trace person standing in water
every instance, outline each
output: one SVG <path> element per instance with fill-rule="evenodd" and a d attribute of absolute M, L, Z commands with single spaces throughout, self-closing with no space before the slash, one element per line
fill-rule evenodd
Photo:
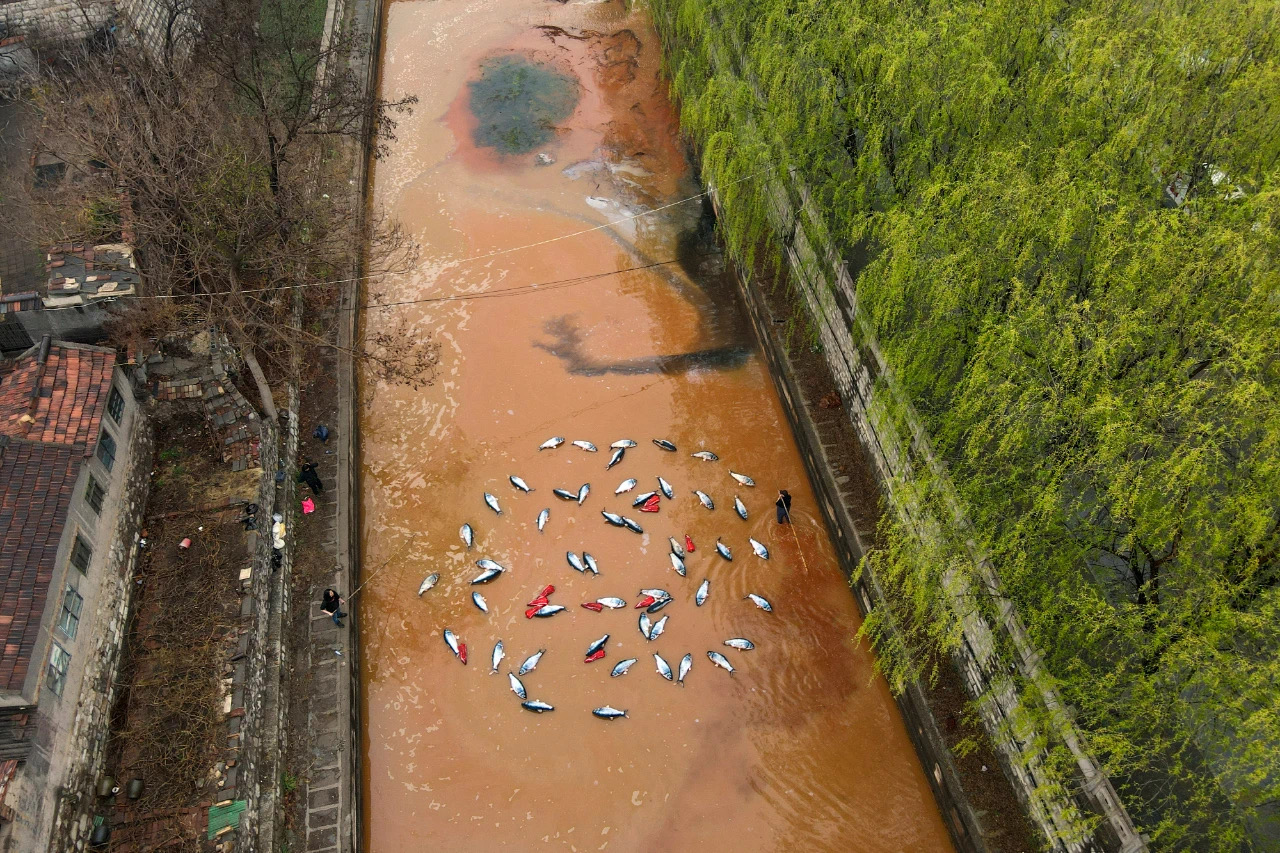
<path fill-rule="evenodd" d="M 780 524 L 791 524 L 789 513 L 792 501 L 792 498 L 787 490 L 780 490 L 778 499 L 775 503 L 776 508 L 777 522 Z"/>

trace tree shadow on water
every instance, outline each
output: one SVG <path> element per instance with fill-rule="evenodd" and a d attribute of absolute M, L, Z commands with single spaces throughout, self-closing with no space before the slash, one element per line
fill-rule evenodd
<path fill-rule="evenodd" d="M 584 340 L 581 330 L 567 314 L 548 320 L 544 326 L 545 333 L 553 339 L 552 343 L 534 342 L 534 346 L 549 353 L 562 361 L 570 375 L 595 376 L 610 374 L 629 375 L 674 374 L 697 369 L 729 370 L 739 367 L 747 361 L 751 351 L 749 347 L 734 345 L 710 348 L 687 353 L 651 356 L 607 362 L 597 362 L 588 358 L 584 351 Z"/>

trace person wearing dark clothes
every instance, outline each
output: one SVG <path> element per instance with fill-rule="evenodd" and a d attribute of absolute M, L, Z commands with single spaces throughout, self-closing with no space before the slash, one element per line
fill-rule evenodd
<path fill-rule="evenodd" d="M 349 614 L 340 610 L 340 606 L 345 602 L 333 588 L 326 588 L 323 594 L 321 606 L 322 611 L 331 615 L 334 622 L 338 627 L 343 627 L 343 623 L 339 620 Z"/>
<path fill-rule="evenodd" d="M 790 519 L 789 512 L 792 502 L 792 498 L 786 490 L 780 490 L 778 499 L 775 503 L 776 509 L 777 522 L 781 524 L 790 524 Z"/>
<path fill-rule="evenodd" d="M 313 436 L 317 439 L 321 441 L 322 444 L 326 444 L 330 434 L 329 429 L 324 424 L 319 424 L 313 432 Z"/>
<path fill-rule="evenodd" d="M 314 495 L 318 495 L 324 491 L 324 487 L 322 482 L 316 472 L 317 464 L 313 462 L 307 462 L 300 467 L 298 475 L 298 481 L 306 483 L 310 488 Z"/>

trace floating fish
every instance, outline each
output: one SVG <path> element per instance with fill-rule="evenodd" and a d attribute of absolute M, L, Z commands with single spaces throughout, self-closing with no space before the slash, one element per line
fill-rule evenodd
<path fill-rule="evenodd" d="M 669 500 L 674 499 L 674 491 L 670 484 L 663 478 L 660 476 L 657 478 L 661 492 Z"/>
<path fill-rule="evenodd" d="M 540 445 L 538 449 L 539 451 L 547 449 L 555 449 L 565 442 L 565 437 L 552 437 Z"/>
<path fill-rule="evenodd" d="M 592 574 L 598 576 L 599 572 L 598 564 L 594 557 L 588 553 L 584 552 L 583 555 L 583 560 L 585 563 L 588 570 L 592 572 Z"/>
<path fill-rule="evenodd" d="M 610 469 L 621 462 L 626 452 L 624 448 L 616 448 L 611 455 L 610 459 L 606 467 L 606 470 Z"/>
<path fill-rule="evenodd" d="M 672 553 L 682 558 L 685 556 L 685 550 L 674 537 L 669 537 L 669 541 Z"/>
<path fill-rule="evenodd" d="M 636 522 L 626 517 L 622 517 L 623 526 L 632 531 L 638 534 L 643 534 L 644 532 L 642 527 Z"/>
<path fill-rule="evenodd" d="M 533 671 L 546 651 L 545 649 L 541 649 L 524 661 L 516 674 L 523 676 Z"/>
<path fill-rule="evenodd" d="M 541 713 L 554 710 L 553 706 L 545 702 L 538 700 L 529 700 L 521 703 L 521 707 L 527 710 L 537 713 Z"/>
<path fill-rule="evenodd" d="M 692 668 L 693 658 L 692 653 L 687 653 L 682 659 L 679 666 L 679 672 L 677 680 L 680 685 L 684 687 L 684 680 Z"/>
<path fill-rule="evenodd" d="M 613 449 L 626 449 L 638 446 L 634 440 L 628 439 L 621 439 L 614 442 L 609 446 Z"/>
<path fill-rule="evenodd" d="M 674 444 L 664 439 L 652 439 L 653 444 L 663 450 L 671 452 L 676 452 L 677 448 Z"/>
<path fill-rule="evenodd" d="M 769 601 L 762 597 L 753 593 L 746 595 L 745 599 L 750 599 L 758 608 L 771 613 L 773 609 Z"/>
<path fill-rule="evenodd" d="M 739 650 L 751 650 L 755 648 L 755 644 L 750 640 L 743 638 L 733 638 L 724 641 L 724 645 Z"/>
<path fill-rule="evenodd" d="M 607 597 L 597 599 L 596 602 L 607 608 L 614 609 L 624 608 L 626 604 L 625 600 L 615 597 Z"/>
<path fill-rule="evenodd" d="M 671 595 L 667 590 L 658 588 L 652 588 L 650 589 L 642 589 L 639 591 L 641 595 L 651 596 L 656 600 L 663 600 L 670 599 Z"/>
<path fill-rule="evenodd" d="M 522 478 L 513 475 L 509 475 L 509 480 L 514 487 L 526 493 L 533 491 Z"/>
<path fill-rule="evenodd" d="M 656 496 L 657 492 L 650 491 L 639 495 L 633 500 L 632 506 L 639 506 L 648 502 L 652 498 Z"/>
<path fill-rule="evenodd" d="M 724 656 L 718 652 L 708 650 L 707 655 L 713 664 L 728 671 L 731 675 L 735 672 L 734 668 Z"/>
<path fill-rule="evenodd" d="M 629 669 L 633 665 L 637 662 L 637 659 L 634 658 L 621 661 L 616 665 L 610 673 L 611 677 L 618 677 L 624 675 Z"/>
<path fill-rule="evenodd" d="M 438 583 L 440 576 L 438 573 L 432 573 L 423 580 L 418 590 L 418 595 L 421 596 L 427 591 L 433 588 Z"/>
<path fill-rule="evenodd" d="M 695 595 L 695 602 L 698 607 L 702 606 L 708 598 L 710 586 L 709 579 L 705 579 L 700 585 Z"/>
<path fill-rule="evenodd" d="M 583 440 L 574 440 L 572 444 L 587 452 L 597 452 L 597 447 L 591 442 Z"/>
<path fill-rule="evenodd" d="M 491 664 L 492 668 L 490 674 L 496 674 L 499 668 L 500 663 L 505 656 L 504 644 L 502 640 L 498 640 L 495 645 L 491 655 Z"/>
<path fill-rule="evenodd" d="M 625 480 L 619 485 L 615 491 L 615 495 L 619 495 L 629 491 L 637 485 L 637 480 L 634 478 L 630 478 Z"/>
<path fill-rule="evenodd" d="M 593 715 L 599 718 L 606 719 L 614 719 L 627 717 L 627 711 L 613 708 L 610 706 L 603 706 L 592 710 Z"/>
<path fill-rule="evenodd" d="M 559 605 L 545 605 L 537 610 L 533 615 L 539 618 L 547 618 L 566 610 L 565 606 Z"/>
<path fill-rule="evenodd" d="M 711 451 L 704 450 L 691 454 L 692 457 L 712 462 L 719 460 L 719 457 Z"/>
<path fill-rule="evenodd" d="M 684 562 L 676 553 L 670 553 L 669 555 L 672 566 L 679 575 L 686 576 L 687 572 Z"/>
<path fill-rule="evenodd" d="M 570 491 L 559 488 L 553 488 L 553 494 L 562 499 L 572 501 L 577 499 L 577 495 Z"/>
<path fill-rule="evenodd" d="M 484 597 L 477 591 L 472 593 L 472 600 L 476 607 L 485 613 L 489 613 L 487 603 Z"/>
<path fill-rule="evenodd" d="M 496 514 L 501 515 L 502 511 L 499 505 L 497 498 L 488 492 L 484 492 L 484 501 Z"/>
<path fill-rule="evenodd" d="M 717 539 L 716 546 L 716 552 L 727 561 L 733 561 L 732 553 L 729 547 L 725 545 Z"/>
<path fill-rule="evenodd" d="M 657 600 L 646 608 L 646 612 L 650 614 L 656 613 L 672 602 L 670 597 Z"/>
<path fill-rule="evenodd" d="M 541 607 L 548 603 L 548 597 L 556 591 L 554 585 L 547 585 L 542 592 L 527 604 L 527 606 L 534 607 Z"/>
<path fill-rule="evenodd" d="M 481 584 L 490 582 L 502 574 L 501 569 L 487 569 L 479 575 L 472 579 L 471 584 Z"/>
<path fill-rule="evenodd" d="M 537 518 L 537 528 L 539 532 L 542 532 L 549 518 L 550 514 L 549 508 L 544 508 L 539 514 Z"/>
<path fill-rule="evenodd" d="M 653 625 L 649 633 L 648 638 L 650 640 L 656 640 L 663 632 L 669 616 L 664 616 Z"/>
<path fill-rule="evenodd" d="M 605 606 L 597 602 L 588 602 L 580 604 L 580 606 L 586 609 L 592 610 L 594 612 L 602 612 Z"/>
<path fill-rule="evenodd" d="M 745 506 L 735 494 L 734 501 L 734 508 L 738 515 L 744 520 L 748 520 L 748 512 Z"/>
<path fill-rule="evenodd" d="M 714 510 L 714 502 L 710 496 L 700 490 L 695 490 L 694 493 L 698 498 L 702 505 L 709 510 Z"/>
<path fill-rule="evenodd" d="M 756 485 L 754 480 L 749 476 L 737 473 L 730 470 L 730 476 L 743 486 L 753 487 Z"/>
<path fill-rule="evenodd" d="M 684 537 L 685 544 L 685 548 L 688 553 L 692 553 L 696 551 L 695 546 L 690 536 L 687 533 Z"/>
<path fill-rule="evenodd" d="M 626 526 L 623 518 L 619 515 L 606 511 L 602 511 L 602 515 L 606 520 L 609 523 L 615 526 L 622 527 Z"/>
<path fill-rule="evenodd" d="M 642 635 L 646 640 L 650 639 L 650 633 L 652 629 L 652 622 L 647 613 L 642 613 L 640 616 L 638 621 L 639 629 Z"/>
<path fill-rule="evenodd" d="M 522 700 L 527 699 L 527 691 L 525 687 L 518 677 L 514 673 L 509 673 L 509 682 L 511 690 Z"/>
<path fill-rule="evenodd" d="M 769 559 L 769 551 L 763 544 L 752 538 L 748 538 L 754 553 L 761 558 L 767 560 Z"/>
<path fill-rule="evenodd" d="M 648 607 L 653 604 L 656 600 L 653 596 L 644 595 L 635 606 L 635 609 L 643 609 Z"/>
<path fill-rule="evenodd" d="M 487 558 L 483 558 L 477 561 L 476 560 L 476 565 L 482 569 L 487 570 L 493 570 L 499 572 L 505 571 L 504 567 L 492 560 Z"/>
<path fill-rule="evenodd" d="M 657 672 L 669 681 L 673 681 L 673 673 L 670 667 L 664 659 L 659 654 L 655 653 L 654 656 L 657 668 Z"/>
<path fill-rule="evenodd" d="M 570 550 L 566 555 L 567 560 L 572 569 L 581 573 L 586 571 L 586 567 L 578 556 Z"/>
<path fill-rule="evenodd" d="M 469 551 L 474 544 L 474 531 L 469 523 L 464 523 L 460 529 L 460 536 Z"/>
<path fill-rule="evenodd" d="M 606 657 L 606 649 L 601 648 L 584 657 L 584 663 L 590 663 Z"/>
<path fill-rule="evenodd" d="M 590 486 L 588 483 L 584 483 L 578 491 L 576 498 L 578 505 L 581 506 L 590 492 Z"/>
<path fill-rule="evenodd" d="M 598 651 L 604 649 L 610 637 L 610 634 L 605 634 L 600 638 L 592 642 L 588 647 L 585 654 L 589 657 Z"/>
<path fill-rule="evenodd" d="M 467 662 L 466 644 L 460 642 L 457 636 L 450 629 L 445 629 L 443 633 L 443 637 L 446 643 L 451 650 L 460 660 L 465 665 Z"/>

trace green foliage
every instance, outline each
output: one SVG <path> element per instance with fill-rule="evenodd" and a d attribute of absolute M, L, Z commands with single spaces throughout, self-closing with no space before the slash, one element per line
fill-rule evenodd
<path fill-rule="evenodd" d="M 899 686 L 960 637 L 945 587 L 973 577 L 971 536 L 1016 604 L 1054 682 L 1133 815 L 1158 849 L 1261 850 L 1274 837 L 1280 774 L 1280 279 L 1276 264 L 1280 214 L 1280 10 L 1262 0 L 959 2 L 902 4 L 891 0 L 654 0 L 684 126 L 702 146 L 704 174 L 719 190 L 726 242 L 748 264 L 791 240 L 773 229 L 764 175 L 802 177 L 822 222 L 800 215 L 803 233 L 830 232 L 851 262 L 860 301 L 905 398 L 920 417 L 950 478 L 899 484 L 922 514 L 886 516 L 883 548 L 869 558 L 894 603 L 866 623 L 891 683 Z M 952 487 L 974 531 L 920 529 L 921 518 L 948 519 Z M 884 415 L 901 426 L 906 413 L 887 406 Z"/>

